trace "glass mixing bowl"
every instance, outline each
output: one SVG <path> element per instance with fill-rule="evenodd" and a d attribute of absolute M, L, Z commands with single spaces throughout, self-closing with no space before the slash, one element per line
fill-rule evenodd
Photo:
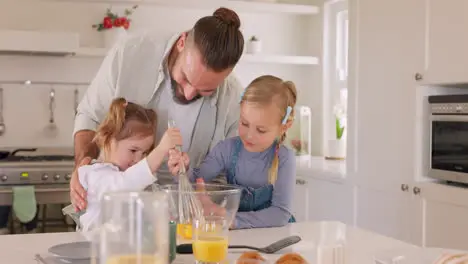
<path fill-rule="evenodd" d="M 239 206 L 242 188 L 237 186 L 220 184 L 194 183 L 192 186 L 193 191 L 189 193 L 192 199 L 196 199 L 201 206 L 203 216 L 222 216 L 226 225 L 231 226 Z M 177 232 L 180 237 L 186 239 L 192 239 L 192 221 L 181 223 L 179 220 L 179 189 L 178 184 L 170 184 L 166 185 L 153 185 L 153 191 L 162 191 L 168 194 L 168 199 L 170 215 L 170 219 L 178 222 Z M 195 215 L 189 215 L 188 219 L 195 219 Z M 184 194 L 188 194 L 185 191 Z"/>

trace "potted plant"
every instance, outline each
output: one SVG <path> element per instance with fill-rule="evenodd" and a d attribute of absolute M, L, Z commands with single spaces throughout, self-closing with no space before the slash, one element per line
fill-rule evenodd
<path fill-rule="evenodd" d="M 334 107 L 335 125 L 335 138 L 328 141 L 328 158 L 335 159 L 345 159 L 346 153 L 345 127 L 346 125 L 346 111 L 342 105 L 339 104 Z"/>
<path fill-rule="evenodd" d="M 139 5 L 135 5 L 130 8 L 126 8 L 123 15 L 119 15 L 118 13 L 114 12 L 109 7 L 106 11 L 105 17 L 103 19 L 100 23 L 92 25 L 93 28 L 100 32 L 104 32 L 104 39 L 105 47 L 108 48 L 112 47 L 119 39 L 126 35 L 126 33 L 129 28 L 131 23 L 131 19 L 129 18 L 133 13 L 138 6 Z"/>
<path fill-rule="evenodd" d="M 249 40 L 247 44 L 247 52 L 253 54 L 260 53 L 262 49 L 262 45 L 261 40 L 259 40 L 254 34 Z"/>

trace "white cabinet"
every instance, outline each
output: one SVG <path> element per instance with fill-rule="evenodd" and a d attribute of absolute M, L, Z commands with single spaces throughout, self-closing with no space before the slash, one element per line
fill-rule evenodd
<path fill-rule="evenodd" d="M 468 250 L 468 231 L 467 227 L 468 219 L 468 189 L 464 188 L 434 183 L 426 183 L 422 185 L 421 199 L 423 198 L 425 206 L 424 210 L 425 214 L 424 218 L 425 236 L 425 246 L 430 247 L 441 247 Z"/>
<path fill-rule="evenodd" d="M 468 230 L 467 226 L 468 222 L 468 207 L 441 201 L 426 201 L 426 213 L 425 217 L 426 235 L 425 233 L 427 247 L 434 247 L 453 248 L 457 249 L 468 250 Z"/>
<path fill-rule="evenodd" d="M 309 194 L 309 186 L 308 181 L 304 178 L 300 177 L 296 177 L 296 184 L 294 192 L 293 207 L 293 214 L 297 222 L 309 221 L 309 203 L 310 199 Z"/>
<path fill-rule="evenodd" d="M 468 32 L 467 28 L 468 22 L 468 1 L 464 0 L 427 0 L 427 24 L 427 52 L 425 73 L 422 79 L 424 83 L 468 83 L 468 69 L 467 65 L 468 59 Z"/>
<path fill-rule="evenodd" d="M 423 117 L 418 114 L 417 102 L 421 100 L 416 89 L 429 89 L 420 85 L 424 83 L 468 83 L 468 0 L 388 0 L 382 1 L 368 0 L 350 1 L 350 71 L 348 94 L 351 103 L 349 129 L 352 141 L 348 146 L 354 169 L 348 176 L 355 188 L 355 217 L 357 226 L 398 239 L 419 245 L 468 249 L 468 190 L 457 188 L 426 188 L 424 183 L 415 182 L 421 177 L 419 168 L 421 147 L 417 140 L 422 135 L 415 129 Z M 311 216 L 315 213 L 310 209 Z"/>
<path fill-rule="evenodd" d="M 345 183 L 338 180 L 331 180 L 319 179 L 312 177 L 309 175 L 298 175 L 296 182 L 296 186 L 294 195 L 293 212 L 295 217 L 298 222 L 303 221 L 325 221 L 329 220 L 334 221 L 338 221 L 349 224 L 353 224 L 353 188 Z"/>
<path fill-rule="evenodd" d="M 343 182 L 337 182 L 318 179 L 309 179 L 308 183 L 309 185 L 309 205 L 308 209 L 309 215 L 309 220 L 314 221 L 339 221 L 348 224 L 353 224 L 353 205 L 354 207 L 353 191 L 352 187 Z"/>
<path fill-rule="evenodd" d="M 418 197 L 413 195 L 411 191 L 414 185 L 414 168 L 416 154 L 415 137 L 416 109 L 415 105 L 417 84 L 412 75 L 424 68 L 425 18 L 425 0 L 388 0 L 384 1 L 360 0 L 358 4 L 351 0 L 350 35 L 351 60 L 350 67 L 357 67 L 349 72 L 355 73 L 350 82 L 349 98 L 356 103 L 355 123 L 349 122 L 349 129 L 357 132 L 353 148 L 348 152 L 356 155 L 356 170 L 350 177 L 356 187 L 356 226 L 398 239 L 418 244 L 422 243 L 421 221 L 422 217 L 422 203 Z"/>
<path fill-rule="evenodd" d="M 408 191 L 394 191 L 369 189 L 357 189 L 357 200 L 358 202 L 356 211 L 357 217 L 356 221 L 358 226 L 376 232 L 380 234 L 398 239 L 407 242 L 418 245 L 422 245 L 423 239 L 423 229 L 422 225 L 423 211 L 423 205 L 422 200 L 412 194 Z"/>

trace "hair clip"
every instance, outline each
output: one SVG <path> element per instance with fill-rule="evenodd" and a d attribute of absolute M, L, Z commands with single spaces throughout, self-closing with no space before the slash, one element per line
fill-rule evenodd
<path fill-rule="evenodd" d="M 286 110 L 286 114 L 282 121 L 282 123 L 284 126 L 287 122 L 292 111 L 292 107 L 290 106 L 288 106 Z"/>
<path fill-rule="evenodd" d="M 240 93 L 239 103 L 242 102 L 243 97 L 246 89 L 242 90 L 241 95 Z"/>

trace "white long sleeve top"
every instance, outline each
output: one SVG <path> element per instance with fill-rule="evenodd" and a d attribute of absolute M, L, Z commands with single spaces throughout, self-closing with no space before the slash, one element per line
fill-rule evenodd
<path fill-rule="evenodd" d="M 152 173 L 145 158 L 124 171 L 120 171 L 118 167 L 110 163 L 101 163 L 97 162 L 87 165 L 78 168 L 78 172 L 79 180 L 85 190 L 87 190 L 87 201 L 88 203 L 86 211 L 80 218 L 81 231 L 86 232 L 91 230 L 98 226 L 100 217 L 101 207 L 100 200 L 105 193 L 111 191 L 137 191 L 145 189 L 149 185 L 155 182 L 157 178 Z"/>

